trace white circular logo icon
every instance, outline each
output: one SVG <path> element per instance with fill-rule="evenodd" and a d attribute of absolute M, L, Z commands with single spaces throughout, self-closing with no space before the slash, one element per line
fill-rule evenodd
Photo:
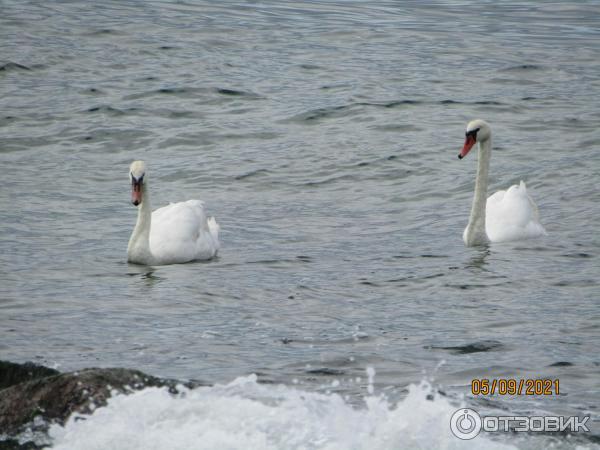
<path fill-rule="evenodd" d="M 450 426 L 452 433 L 457 437 L 463 440 L 469 440 L 475 438 L 480 432 L 482 425 L 482 420 L 479 414 L 473 410 L 468 408 L 464 408 L 456 411 L 451 417 Z"/>

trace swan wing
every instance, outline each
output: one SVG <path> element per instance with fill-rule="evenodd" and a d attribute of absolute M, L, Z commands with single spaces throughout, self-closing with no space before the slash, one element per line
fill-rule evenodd
<path fill-rule="evenodd" d="M 499 191 L 495 193 L 487 199 L 486 208 L 486 232 L 489 238 L 493 242 L 499 242 L 524 239 L 544 235 L 547 233 L 539 221 L 539 216 L 537 206 L 528 193 L 525 184 L 522 180 L 519 185 L 514 185 L 505 191 Z"/>
<path fill-rule="evenodd" d="M 205 212 L 204 203 L 199 200 L 189 200 L 185 202 L 172 203 L 153 212 L 150 234 L 150 247 L 153 255 L 160 264 L 166 264 L 186 262 L 194 260 L 209 259 L 215 256 L 219 248 L 218 233 L 219 228 L 214 218 L 208 218 Z"/>

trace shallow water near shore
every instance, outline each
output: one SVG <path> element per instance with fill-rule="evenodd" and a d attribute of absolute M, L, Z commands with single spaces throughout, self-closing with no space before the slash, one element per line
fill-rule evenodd
<path fill-rule="evenodd" d="M 267 413 L 283 417 L 278 423 L 247 421 L 254 448 L 599 448 L 600 360 L 599 249 L 600 112 L 600 7 L 597 2 L 3 2 L 0 15 L 0 360 L 33 361 L 66 371 L 95 366 L 135 368 L 156 375 L 219 384 L 172 400 L 158 389 L 116 399 L 72 439 L 83 438 L 94 449 L 122 411 L 141 411 L 149 404 L 181 419 L 169 426 L 159 415 L 150 419 L 167 437 L 210 429 L 220 434 L 198 448 L 242 448 L 243 438 L 231 433 L 247 412 L 248 418 Z M 222 226 L 220 257 L 210 261 L 153 268 L 126 264 L 126 248 L 137 210 L 129 202 L 128 166 L 133 159 L 145 159 L 153 206 L 199 197 Z M 490 191 L 524 181 L 540 212 L 548 237 L 467 249 L 460 238 L 468 220 L 476 168 L 476 154 L 457 160 L 468 120 L 481 116 L 493 126 L 494 146 L 490 169 Z M 462 404 L 485 414 L 590 416 L 590 432 L 576 435 L 492 434 L 460 442 L 449 431 L 449 415 Z M 474 397 L 469 393 L 472 379 L 539 378 L 560 380 L 560 395 Z M 56 428 L 53 435 L 58 448 L 87 448 L 77 439 L 60 447 L 64 436 Z M 216 411 L 207 423 L 198 411 Z M 125 421 L 134 434 L 142 424 Z M 352 441 L 350 431 L 365 423 Z M 178 448 L 195 448 L 187 439 Z"/>

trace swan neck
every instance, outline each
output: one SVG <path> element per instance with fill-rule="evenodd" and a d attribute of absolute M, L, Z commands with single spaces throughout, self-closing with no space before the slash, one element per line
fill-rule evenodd
<path fill-rule="evenodd" d="M 152 264 L 152 254 L 150 250 L 150 246 L 149 239 L 150 235 L 152 211 L 150 201 L 149 190 L 146 181 L 142 186 L 142 201 L 138 208 L 137 222 L 130 238 L 128 249 L 128 260 L 131 262 L 146 264 Z"/>
<path fill-rule="evenodd" d="M 470 217 L 464 239 L 466 244 L 470 246 L 483 244 L 488 242 L 486 231 L 486 208 L 488 180 L 489 166 L 491 154 L 491 138 L 479 143 L 478 154 L 478 164 L 474 195 Z"/>

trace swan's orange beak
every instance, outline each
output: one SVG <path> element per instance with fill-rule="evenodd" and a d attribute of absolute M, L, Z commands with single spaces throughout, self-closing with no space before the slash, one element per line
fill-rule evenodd
<path fill-rule="evenodd" d="M 473 134 L 467 134 L 464 145 L 460 153 L 459 152 L 458 158 L 461 159 L 465 157 L 471 149 L 475 143 L 476 141 L 476 136 Z"/>
<path fill-rule="evenodd" d="M 132 186 L 132 203 L 136 206 L 138 206 L 142 201 L 142 182 L 139 182 L 133 181 Z"/>

